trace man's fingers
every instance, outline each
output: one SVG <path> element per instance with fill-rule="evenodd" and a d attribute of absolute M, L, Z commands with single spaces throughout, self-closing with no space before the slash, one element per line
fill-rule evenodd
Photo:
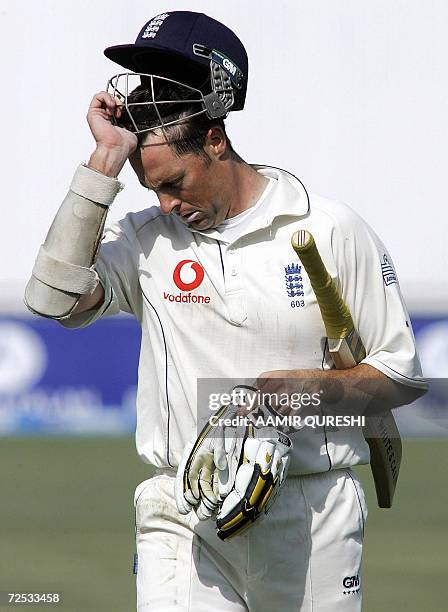
<path fill-rule="evenodd" d="M 282 389 L 282 384 L 283 380 L 275 377 L 270 377 L 270 373 L 264 373 L 257 379 L 257 383 L 260 395 L 261 403 L 266 405 L 267 404 L 277 411 L 278 411 L 281 406 L 279 397 Z"/>
<path fill-rule="evenodd" d="M 281 416 L 288 416 L 292 411 L 293 410 L 290 405 L 280 405 L 276 406 L 273 406 L 276 410 Z"/>
<path fill-rule="evenodd" d="M 90 105 L 90 109 L 91 108 L 112 107 L 111 108 L 115 107 L 117 102 L 115 98 L 109 93 L 104 91 L 100 91 L 94 95 Z"/>
<path fill-rule="evenodd" d="M 257 388 L 261 391 L 265 393 L 272 393 L 279 389 L 282 384 L 283 379 L 281 378 L 275 377 L 269 373 L 263 373 L 257 380 Z"/>
<path fill-rule="evenodd" d="M 108 117 L 116 116 L 117 118 L 121 116 L 123 103 L 119 98 L 115 98 L 107 92 L 101 91 L 94 95 L 89 107 L 89 112 L 96 112 L 101 111 L 105 112 Z"/>

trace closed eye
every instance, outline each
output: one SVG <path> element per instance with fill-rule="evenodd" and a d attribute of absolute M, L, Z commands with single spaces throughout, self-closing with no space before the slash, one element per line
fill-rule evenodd
<path fill-rule="evenodd" d="M 146 182 L 145 186 L 156 193 L 161 192 L 159 191 L 169 190 L 181 187 L 184 177 L 184 173 L 180 176 L 160 183 L 151 184 L 146 178 Z M 139 182 L 143 184 L 142 181 Z"/>
<path fill-rule="evenodd" d="M 159 188 L 159 189 L 164 188 L 164 189 L 177 188 L 181 186 L 182 182 L 182 177 L 172 181 L 170 181 L 162 184 Z"/>

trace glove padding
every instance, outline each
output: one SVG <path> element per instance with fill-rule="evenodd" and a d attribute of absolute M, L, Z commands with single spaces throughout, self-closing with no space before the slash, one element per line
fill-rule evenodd
<path fill-rule="evenodd" d="M 199 520 L 209 519 L 219 508 L 217 518 L 217 536 L 224 541 L 247 528 L 271 507 L 285 479 L 289 462 L 288 454 L 292 446 L 290 438 L 271 426 L 265 427 L 258 425 L 260 417 L 265 420 L 272 415 L 272 409 L 261 406 L 244 416 L 240 414 L 241 404 L 231 403 L 220 408 L 215 414 L 214 422 L 235 417 L 238 413 L 243 421 L 237 426 L 227 427 L 207 423 L 196 440 L 189 443 L 184 450 L 175 481 L 175 497 L 178 510 L 182 514 L 187 514 L 195 509 Z M 234 389 L 256 392 L 255 388 L 240 386 Z"/>
<path fill-rule="evenodd" d="M 225 540 L 243 532 L 255 522 L 262 514 L 266 514 L 274 502 L 285 480 L 290 459 L 289 454 L 292 444 L 288 436 L 277 431 L 273 437 L 258 437 L 267 434 L 250 424 L 246 430 L 246 435 L 227 457 L 229 466 L 230 479 L 234 482 L 232 488 L 221 504 L 216 523 L 218 536 L 221 540 Z M 232 480 L 232 464 L 239 463 Z"/>
<path fill-rule="evenodd" d="M 196 440 L 190 443 L 185 447 L 182 458 L 178 468 L 175 484 L 175 497 L 177 508 L 181 514 L 187 514 L 195 508 L 199 519 L 204 520 L 210 518 L 217 509 L 220 501 L 218 475 L 218 470 L 227 470 L 227 465 L 223 427 L 214 426 L 207 422 Z M 232 416 L 237 408 L 232 405 L 228 405 L 220 408 L 216 415 L 217 419 Z"/>

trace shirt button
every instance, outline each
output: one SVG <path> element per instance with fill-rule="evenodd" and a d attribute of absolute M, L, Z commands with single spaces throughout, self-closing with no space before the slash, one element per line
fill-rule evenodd
<path fill-rule="evenodd" d="M 231 248 L 233 249 L 229 249 L 229 253 L 230 255 L 234 255 L 235 253 L 235 249 Z"/>
<path fill-rule="evenodd" d="M 232 277 L 233 276 L 236 276 L 238 273 L 236 269 L 234 267 L 231 272 Z"/>

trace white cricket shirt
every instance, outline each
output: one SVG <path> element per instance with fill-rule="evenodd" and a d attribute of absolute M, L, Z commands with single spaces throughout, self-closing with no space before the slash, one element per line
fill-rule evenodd
<path fill-rule="evenodd" d="M 198 378 L 254 378 L 269 370 L 322 368 L 325 331 L 318 306 L 307 276 L 290 244 L 291 233 L 301 228 L 312 232 L 324 263 L 341 290 L 367 351 L 365 361 L 399 383 L 425 388 L 408 314 L 404 305 L 391 258 L 376 234 L 354 211 L 344 204 L 308 194 L 300 181 L 284 170 L 260 166 L 256 170 L 275 181 L 263 204 L 244 226 L 244 233 L 233 243 L 224 242 L 218 230 L 199 231 L 190 229 L 174 215 L 164 215 L 157 206 L 127 216 L 119 223 L 108 228 L 96 267 L 105 289 L 105 302 L 97 311 L 74 316 L 64 323 L 68 327 L 85 326 L 105 314 L 115 314 L 121 310 L 134 314 L 141 324 L 142 332 L 137 401 L 136 448 L 143 460 L 159 467 L 177 466 L 184 447 L 196 430 Z M 295 435 L 290 474 L 307 474 L 369 462 L 369 450 L 361 429 L 351 427 L 334 432 L 321 429 L 312 436 L 306 428 Z"/>

